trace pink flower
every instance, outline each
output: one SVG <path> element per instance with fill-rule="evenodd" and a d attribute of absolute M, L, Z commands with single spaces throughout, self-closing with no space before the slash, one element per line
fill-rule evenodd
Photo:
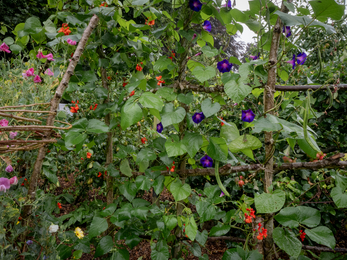
<path fill-rule="evenodd" d="M 69 38 L 68 37 L 67 42 L 68 44 L 72 45 L 76 45 L 77 44 L 76 41 L 74 41 Z"/>
<path fill-rule="evenodd" d="M 6 172 L 10 173 L 14 171 L 13 167 L 11 166 L 13 165 L 8 165 L 5 170 Z M 1 179 L 1 178 L 0 177 L 0 179 Z M 1 184 L 1 183 L 0 182 L 0 184 Z"/>
<path fill-rule="evenodd" d="M 17 135 L 19 133 L 15 132 L 10 132 L 9 137 L 10 135 L 10 139 L 14 139 Z"/>
<path fill-rule="evenodd" d="M 18 179 L 15 175 L 14 177 L 10 178 L 10 184 L 13 185 L 17 185 L 18 183 Z"/>
<path fill-rule="evenodd" d="M 39 75 L 37 75 L 35 76 L 33 81 L 36 83 L 38 83 L 42 82 L 41 77 L 40 79 Z"/>
<path fill-rule="evenodd" d="M 0 120 L 0 126 L 8 126 L 8 120 L 4 119 Z"/>
<path fill-rule="evenodd" d="M 28 69 L 25 73 L 22 73 L 23 77 L 26 78 L 34 75 L 34 68 L 32 68 Z"/>
<path fill-rule="evenodd" d="M 0 51 L 5 51 L 3 52 L 11 53 L 10 49 L 9 51 L 9 47 L 6 43 L 2 43 L 0 46 Z"/>
<path fill-rule="evenodd" d="M 4 185 L 0 185 L 0 191 L 6 192 L 6 187 Z"/>
<path fill-rule="evenodd" d="M 38 51 L 38 54 L 35 56 L 39 59 L 44 59 L 45 57 L 41 51 Z"/>
<path fill-rule="evenodd" d="M 50 76 L 54 76 L 54 73 L 48 68 L 45 72 L 46 75 Z"/>
<path fill-rule="evenodd" d="M 43 57 L 48 59 L 46 60 L 53 61 L 54 61 L 53 56 L 53 54 L 51 53 L 48 54 Z"/>

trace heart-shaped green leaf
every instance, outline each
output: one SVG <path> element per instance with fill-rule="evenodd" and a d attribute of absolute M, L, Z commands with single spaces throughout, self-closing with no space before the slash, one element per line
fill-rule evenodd
<path fill-rule="evenodd" d="M 201 107 L 202 111 L 206 118 L 211 116 L 215 114 L 219 111 L 221 107 L 219 103 L 217 102 L 212 104 L 212 103 L 211 99 L 207 98 L 208 99 L 203 100 L 201 104 Z"/>

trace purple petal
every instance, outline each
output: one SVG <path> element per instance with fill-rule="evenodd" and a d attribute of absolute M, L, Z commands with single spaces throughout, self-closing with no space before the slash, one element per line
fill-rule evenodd
<path fill-rule="evenodd" d="M 303 53 L 299 53 L 297 56 L 297 64 L 299 65 L 303 65 L 305 62 L 307 58 L 307 55 L 304 51 Z"/>
<path fill-rule="evenodd" d="M 283 26 L 283 31 L 285 34 L 287 38 L 291 36 L 291 30 L 290 26 Z"/>
<path fill-rule="evenodd" d="M 163 131 L 163 126 L 161 122 L 157 124 L 157 132 L 160 133 Z"/>
<path fill-rule="evenodd" d="M 2 177 L 0 179 L 0 185 L 5 187 L 6 191 L 8 189 L 10 189 L 10 180 L 6 178 Z"/>
<path fill-rule="evenodd" d="M 207 155 L 203 156 L 200 160 L 200 162 L 204 168 L 213 167 L 213 159 Z"/>
<path fill-rule="evenodd" d="M 190 0 L 189 2 L 189 6 L 191 9 L 192 10 L 197 12 L 201 10 L 202 7 L 202 3 L 198 0 Z"/>
<path fill-rule="evenodd" d="M 241 120 L 245 122 L 249 122 L 249 123 L 253 121 L 255 117 L 255 115 L 251 109 L 247 110 L 243 110 L 242 112 L 242 115 Z"/>
<path fill-rule="evenodd" d="M 218 69 L 221 73 L 230 72 L 231 68 L 232 68 L 232 64 L 231 63 L 230 64 L 228 60 L 224 59 L 224 60 L 217 63 L 217 67 Z"/>
<path fill-rule="evenodd" d="M 195 113 L 192 117 L 193 123 L 194 121 L 197 125 L 198 124 L 204 119 L 205 119 L 205 117 L 203 113 L 204 112 L 201 112 L 197 113 L 199 112 Z"/>
<path fill-rule="evenodd" d="M 286 63 L 288 63 L 292 65 L 292 69 L 294 69 L 296 65 L 295 60 L 295 56 L 293 53 L 293 59 L 289 61 L 286 61 Z"/>
<path fill-rule="evenodd" d="M 4 119 L 0 120 L 0 126 L 8 126 L 8 120 Z"/>
<path fill-rule="evenodd" d="M 205 22 L 204 20 L 203 29 L 209 32 L 211 32 L 211 23 L 210 22 L 206 20 Z"/>

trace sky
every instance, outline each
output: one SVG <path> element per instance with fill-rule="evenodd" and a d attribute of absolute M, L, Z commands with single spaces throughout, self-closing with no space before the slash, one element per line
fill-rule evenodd
<path fill-rule="evenodd" d="M 254 42 L 255 40 L 251 38 L 257 35 L 256 34 L 248 28 L 245 24 L 241 24 L 243 27 L 243 33 L 240 35 L 239 31 L 238 33 L 240 36 L 242 41 L 243 41 L 246 43 Z M 249 10 L 249 5 L 248 0 L 237 0 L 235 8 L 236 8 L 242 11 Z"/>

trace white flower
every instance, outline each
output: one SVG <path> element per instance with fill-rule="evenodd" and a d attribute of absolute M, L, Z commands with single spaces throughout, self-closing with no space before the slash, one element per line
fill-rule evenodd
<path fill-rule="evenodd" d="M 58 231 L 59 227 L 58 225 L 51 224 L 49 228 L 49 232 L 52 233 L 56 233 Z"/>

